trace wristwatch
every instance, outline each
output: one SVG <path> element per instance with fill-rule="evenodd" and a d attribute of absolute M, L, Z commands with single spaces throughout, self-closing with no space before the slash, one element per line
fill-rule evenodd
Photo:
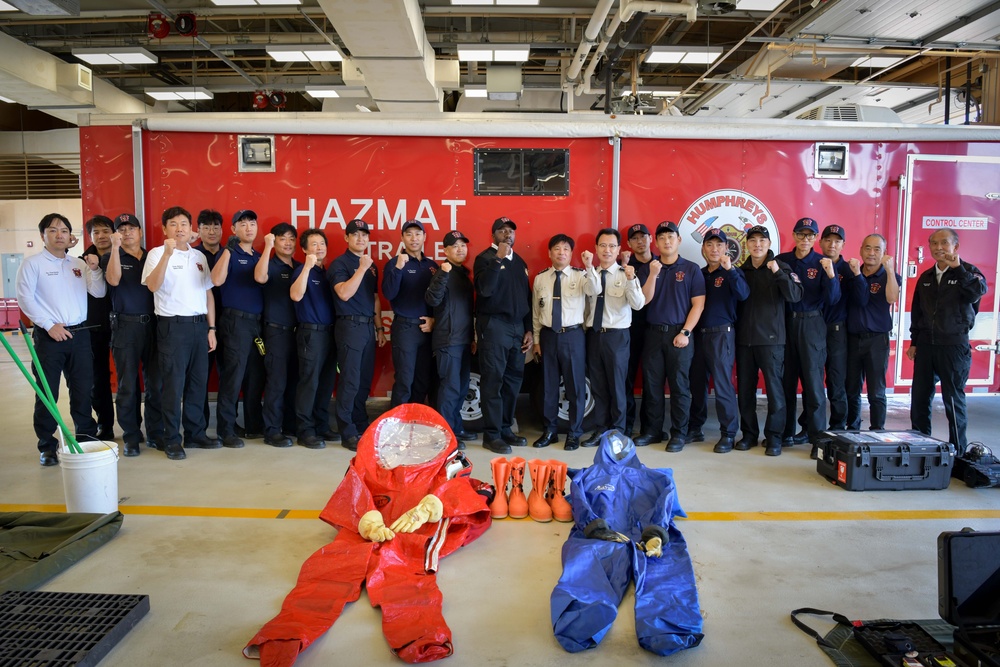
<path fill-rule="evenodd" d="M 688 329 L 682 329 L 680 333 L 686 336 L 686 337 L 690 337 L 691 335 L 691 331 Z"/>

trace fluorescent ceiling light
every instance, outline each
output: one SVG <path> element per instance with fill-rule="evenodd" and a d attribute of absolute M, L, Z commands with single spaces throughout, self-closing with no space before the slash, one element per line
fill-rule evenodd
<path fill-rule="evenodd" d="M 493 0 L 451 0 L 451 5 L 492 5 L 494 4 Z"/>
<path fill-rule="evenodd" d="M 266 50 L 271 59 L 281 62 L 338 62 L 343 60 L 343 56 L 335 46 L 317 45 L 267 45 Z"/>
<path fill-rule="evenodd" d="M 670 64 L 707 65 L 715 61 L 722 53 L 722 47 L 695 47 L 673 46 L 652 46 L 649 51 L 645 61 L 650 64 Z"/>
<path fill-rule="evenodd" d="M 212 0 L 212 3 L 217 6 L 255 6 L 259 5 L 263 6 L 274 5 L 300 5 L 302 0 Z"/>
<path fill-rule="evenodd" d="M 17 11 L 17 8 L 7 3 L 0 0 L 0 11 Z"/>
<path fill-rule="evenodd" d="M 862 56 L 854 61 L 851 65 L 853 67 L 863 67 L 877 69 L 883 69 L 894 65 L 900 62 L 904 58 L 893 56 Z"/>
<path fill-rule="evenodd" d="M 92 65 L 112 65 L 129 64 L 134 65 L 155 64 L 159 61 L 156 56 L 144 48 L 136 47 L 109 47 L 107 48 L 82 48 L 72 49 L 72 55 Z"/>
<path fill-rule="evenodd" d="M 504 45 L 494 44 L 464 44 L 457 47 L 459 61 L 495 62 L 523 62 L 529 58 L 530 50 L 530 45 L 524 44 L 508 44 Z"/>
<path fill-rule="evenodd" d="M 539 0 L 496 0 L 495 4 L 499 6 L 509 5 L 530 6 L 534 6 L 539 5 Z"/>
<path fill-rule="evenodd" d="M 463 91 L 465 97 L 472 98 L 486 98 L 488 93 L 485 85 L 475 85 L 469 84 L 464 87 Z"/>
<path fill-rule="evenodd" d="M 783 0 L 737 0 L 736 7 L 737 10 L 753 11 L 773 11 Z"/>
<path fill-rule="evenodd" d="M 369 97 L 367 90 L 364 86 L 332 85 L 306 85 L 304 90 L 308 94 L 315 98 L 363 97 Z"/>
<path fill-rule="evenodd" d="M 681 94 L 681 89 L 677 88 L 650 88 L 639 88 L 637 93 L 651 95 L 657 98 L 665 98 L 676 97 Z"/>
<path fill-rule="evenodd" d="M 152 98 L 161 101 L 184 101 L 203 100 L 214 99 L 214 93 L 202 87 L 163 87 L 161 88 L 146 88 L 145 93 Z"/>
<path fill-rule="evenodd" d="M 459 45 L 457 50 L 458 52 L 458 59 L 461 61 L 481 61 L 488 62 L 493 60 L 493 48 L 489 45 Z"/>
<path fill-rule="evenodd" d="M 501 6 L 538 6 L 540 0 L 451 0 L 451 5 L 481 5 L 490 6 L 494 5 Z"/>
<path fill-rule="evenodd" d="M 14 104 L 12 103 L 16 103 L 15 100 L 10 99 L 6 97 L 0 96 L 0 102 L 9 103 Z"/>

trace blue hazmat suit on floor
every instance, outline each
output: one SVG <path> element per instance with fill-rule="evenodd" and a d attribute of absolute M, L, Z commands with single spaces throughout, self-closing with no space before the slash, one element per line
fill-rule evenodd
<path fill-rule="evenodd" d="M 702 623 L 693 568 L 683 536 L 674 524 L 674 516 L 685 516 L 678 502 L 671 469 L 649 469 L 638 460 L 633 442 L 616 430 L 602 435 L 592 466 L 571 472 L 571 502 L 575 524 L 562 550 L 563 573 L 551 595 L 551 617 L 555 636 L 565 651 L 576 652 L 596 647 L 610 630 L 630 581 L 635 583 L 635 625 L 639 646 L 662 657 L 699 644 L 702 639 Z"/>

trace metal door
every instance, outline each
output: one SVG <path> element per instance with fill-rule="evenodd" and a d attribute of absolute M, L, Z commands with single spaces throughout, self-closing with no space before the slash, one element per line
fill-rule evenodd
<path fill-rule="evenodd" d="M 3 298 L 16 298 L 15 280 L 23 259 L 23 253 L 2 254 L 2 263 L 3 293 Z"/>

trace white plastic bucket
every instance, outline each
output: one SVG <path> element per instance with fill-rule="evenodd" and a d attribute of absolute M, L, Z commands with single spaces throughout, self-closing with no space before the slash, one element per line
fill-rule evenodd
<path fill-rule="evenodd" d="M 117 472 L 118 450 L 117 444 L 113 442 L 80 442 L 83 454 L 76 454 L 63 451 L 59 451 L 59 460 L 62 471 L 67 512 L 107 514 L 118 511 L 118 493 Z"/>

